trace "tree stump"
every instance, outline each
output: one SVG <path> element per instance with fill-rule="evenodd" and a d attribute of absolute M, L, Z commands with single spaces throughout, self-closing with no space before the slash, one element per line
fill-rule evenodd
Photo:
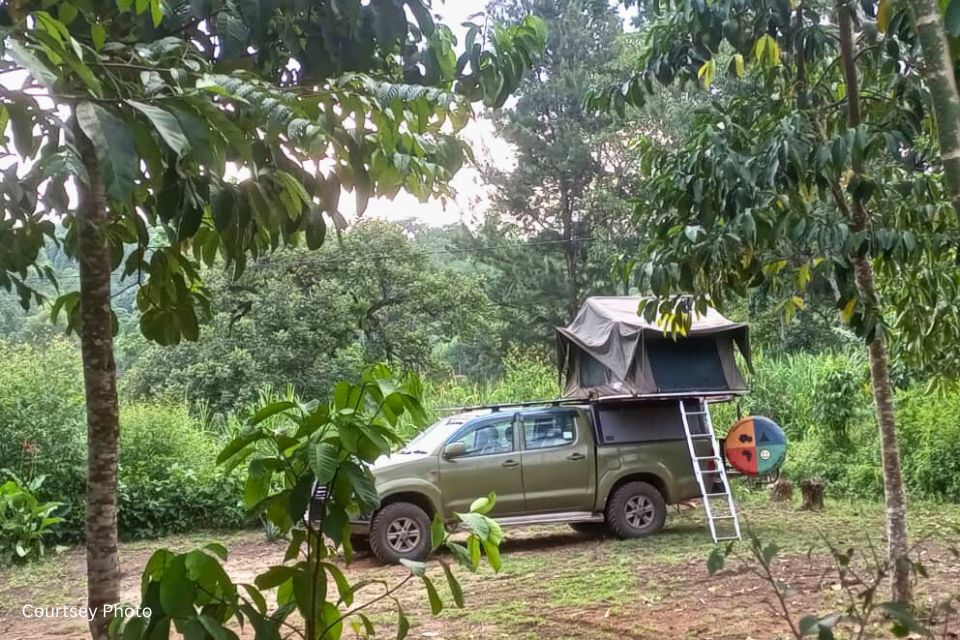
<path fill-rule="evenodd" d="M 824 483 L 818 479 L 808 479 L 802 481 L 800 485 L 802 497 L 802 504 L 801 509 L 805 510 L 818 511 L 823 510 L 824 506 Z"/>
<path fill-rule="evenodd" d="M 794 487 L 790 480 L 783 478 L 778 478 L 771 486 L 769 492 L 770 500 L 776 502 L 787 502 L 792 499 Z"/>

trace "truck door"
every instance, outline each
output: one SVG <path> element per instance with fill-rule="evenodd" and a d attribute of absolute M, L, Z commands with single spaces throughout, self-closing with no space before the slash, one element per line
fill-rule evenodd
<path fill-rule="evenodd" d="M 468 512 L 471 503 L 476 499 L 485 496 L 493 490 L 496 494 L 496 503 L 491 515 L 502 516 L 523 512 L 523 495 L 520 452 L 514 426 L 514 415 L 480 419 L 467 424 L 448 440 L 445 446 L 455 443 L 464 443 L 465 454 L 450 460 L 440 455 L 439 465 L 441 494 L 445 512 L 448 516 L 455 512 Z"/>
<path fill-rule="evenodd" d="M 519 422 L 522 451 L 522 469 L 525 505 L 525 511 L 530 513 L 560 511 L 590 511 L 593 507 L 595 486 L 594 462 L 591 427 L 586 418 L 575 409 L 567 408 L 529 410 L 522 413 Z"/>

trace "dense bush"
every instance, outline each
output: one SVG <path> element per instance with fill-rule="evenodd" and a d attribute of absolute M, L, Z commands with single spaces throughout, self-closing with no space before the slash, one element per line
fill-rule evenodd
<path fill-rule="evenodd" d="M 223 442 L 219 435 L 204 431 L 199 421 L 189 415 L 184 407 L 157 405 L 134 405 L 121 411 L 121 439 L 119 485 L 119 523 L 122 536 L 133 538 L 146 538 L 203 527 L 234 528 L 242 524 L 242 481 L 238 472 L 225 476 L 222 470 L 215 466 L 215 460 Z"/>
<path fill-rule="evenodd" d="M 85 420 L 82 373 L 78 349 L 65 339 L 56 339 L 41 347 L 0 342 L 0 469 L 7 469 L 27 481 L 42 474 L 47 478 L 36 494 L 41 501 L 55 500 L 64 503 L 61 513 L 69 520 L 59 529 L 68 535 L 78 535 L 81 529 L 76 525 L 82 521 L 82 497 L 85 490 Z"/>
<path fill-rule="evenodd" d="M 46 481 L 35 491 L 38 500 L 62 503 L 56 514 L 65 520 L 55 529 L 59 539 L 76 540 L 82 536 L 85 483 L 85 416 L 81 369 L 77 347 L 65 339 L 56 339 L 42 347 L 0 342 L 0 469 L 6 469 L 27 481 L 44 475 Z M 133 405 L 121 408 L 121 429 L 119 519 L 121 536 L 128 538 L 152 536 L 202 527 L 234 527 L 240 525 L 241 478 L 224 475 L 215 465 L 215 459 L 224 439 L 220 434 L 210 433 L 181 406 Z"/>
<path fill-rule="evenodd" d="M 882 495 L 883 485 L 878 431 L 875 420 L 867 365 L 859 349 L 848 353 L 798 354 L 776 358 L 761 353 L 756 359 L 756 373 L 750 377 L 751 393 L 741 401 L 740 413 L 770 416 L 783 426 L 789 437 L 788 457 L 782 473 L 794 479 L 818 477 L 826 481 L 829 493 L 834 496 L 876 498 Z M 900 445 L 905 481 L 911 497 L 926 499 L 960 501 L 960 392 L 955 391 L 937 397 L 922 387 L 897 390 L 895 398 Z M 723 429 L 736 418 L 734 407 L 727 406 L 714 413 L 718 428 Z"/>

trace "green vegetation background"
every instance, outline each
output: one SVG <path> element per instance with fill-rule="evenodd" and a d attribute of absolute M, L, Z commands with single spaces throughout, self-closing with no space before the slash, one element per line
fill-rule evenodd
<path fill-rule="evenodd" d="M 511 339 L 516 311 L 495 305 L 486 291 L 497 283 L 497 271 L 443 251 L 457 243 L 464 229 L 419 229 L 377 222 L 358 226 L 317 254 L 283 251 L 257 264 L 242 283 L 213 282 L 217 313 L 208 323 L 199 342 L 172 347 L 147 346 L 121 312 L 122 394 L 120 484 L 120 529 L 125 538 L 146 538 L 209 527 L 242 527 L 242 468 L 227 474 L 213 465 L 217 450 L 238 429 L 247 411 L 261 396 L 288 393 L 283 381 L 294 381 L 297 392 L 312 398 L 334 377 L 358 370 L 363 363 L 387 359 L 426 375 L 425 399 L 435 416 L 449 408 L 504 401 L 550 399 L 559 393 L 550 346 Z M 722 430 L 740 415 L 763 414 L 784 426 L 791 444 L 783 474 L 795 480 L 816 476 L 825 480 L 831 497 L 879 499 L 882 489 L 878 444 L 865 362 L 852 338 L 834 329 L 812 308 L 785 325 L 776 311 L 755 303 L 726 313 L 753 322 L 756 366 L 749 397 L 714 408 L 715 421 Z M 76 540 L 81 533 L 85 451 L 81 369 L 77 345 L 39 315 L 24 317 L 10 299 L 0 299 L 4 329 L 0 344 L 0 469 L 26 479 L 45 476 L 38 497 L 64 503 L 59 534 L 63 540 Z M 912 499 L 960 502 L 960 393 L 950 390 L 931 396 L 925 382 L 898 371 L 897 403 L 904 470 Z M 401 261 L 386 261 L 385 256 L 403 255 Z M 59 269 L 68 278 L 70 266 Z"/>

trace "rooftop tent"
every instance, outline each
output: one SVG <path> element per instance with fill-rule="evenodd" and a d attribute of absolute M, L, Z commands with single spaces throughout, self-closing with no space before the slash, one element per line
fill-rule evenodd
<path fill-rule="evenodd" d="M 712 308 L 699 317 L 694 311 L 691 329 L 686 336 L 674 337 L 655 324 L 647 322 L 638 312 L 642 297 L 592 297 L 587 299 L 570 325 L 557 328 L 558 361 L 566 399 L 587 399 L 614 396 L 651 396 L 669 394 L 720 393 L 744 393 L 746 384 L 734 358 L 734 344 L 739 350 L 751 368 L 747 325 L 729 321 Z"/>

